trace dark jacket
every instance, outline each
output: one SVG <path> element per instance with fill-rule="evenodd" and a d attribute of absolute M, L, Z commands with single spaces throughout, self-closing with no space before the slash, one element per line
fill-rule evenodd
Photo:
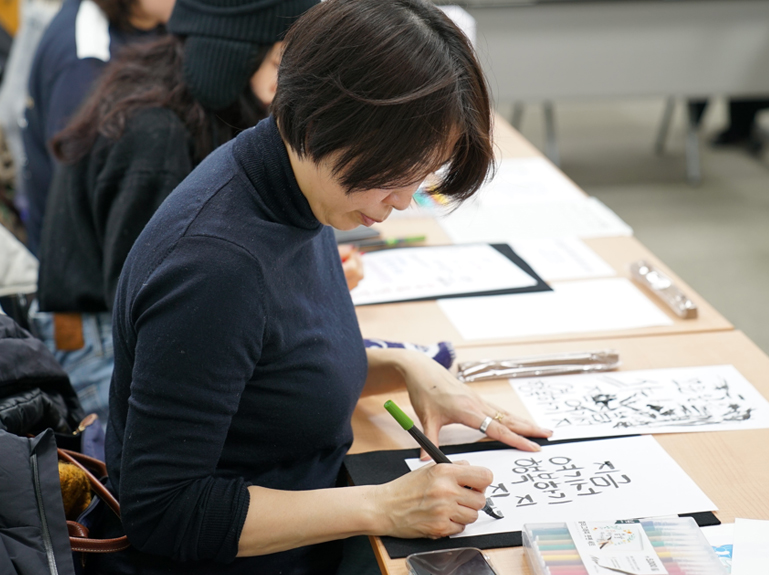
<path fill-rule="evenodd" d="M 0 572 L 4 575 L 75 575 L 61 494 L 57 458 L 56 445 L 52 431 L 48 430 L 33 439 L 23 438 L 0 430 L 0 520 Z"/>
<path fill-rule="evenodd" d="M 0 314 L 0 429 L 21 435 L 40 431 L 49 427 L 60 433 L 71 434 L 78 426 L 84 415 L 67 375 L 44 344 L 19 326 L 7 316 Z"/>
<path fill-rule="evenodd" d="M 119 140 L 111 141 L 102 136 L 98 138 L 91 153 L 76 164 L 62 167 L 57 173 L 48 200 L 40 250 L 40 272 L 38 284 L 38 296 L 41 311 L 64 312 L 101 312 L 111 310 L 118 279 L 126 257 L 139 234 L 166 197 L 193 169 L 192 141 L 185 126 L 175 113 L 166 108 L 148 108 L 140 111 L 127 122 L 125 131 Z"/>

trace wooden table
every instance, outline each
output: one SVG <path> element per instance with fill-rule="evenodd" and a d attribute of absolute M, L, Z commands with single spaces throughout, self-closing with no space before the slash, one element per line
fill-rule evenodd
<path fill-rule="evenodd" d="M 769 473 L 769 429 L 740 431 L 688 433 L 657 435 L 657 440 L 715 503 L 720 508 L 716 514 L 722 522 L 733 522 L 735 517 L 769 519 L 769 493 L 766 486 Z M 769 358 L 740 331 L 707 332 L 648 337 L 633 337 L 576 341 L 461 348 L 458 352 L 458 361 L 487 358 L 509 358 L 535 354 L 614 348 L 619 352 L 623 370 L 733 364 L 765 397 L 769 398 Z M 351 453 L 388 449 L 403 449 L 417 446 L 410 436 L 402 431 L 391 417 L 383 415 L 383 402 L 391 398 L 402 407 L 410 406 L 406 391 L 361 398 L 353 418 L 355 437 Z M 484 396 L 518 414 L 527 414 L 506 379 L 469 384 Z M 521 548 L 487 550 L 500 575 L 529 574 Z M 378 538 L 371 539 L 383 572 L 392 575 L 403 575 L 407 573 L 404 559 L 391 560 Z"/>
<path fill-rule="evenodd" d="M 529 336 L 504 340 L 465 340 L 442 311 L 436 301 L 431 301 L 359 306 L 356 311 L 364 337 L 427 344 L 447 340 L 459 347 L 519 342 L 551 341 L 613 337 L 629 337 L 641 335 L 663 335 L 679 333 L 694 333 L 733 329 L 732 325 L 679 277 L 667 267 L 637 240 L 631 237 L 617 237 L 584 240 L 592 249 L 616 270 L 618 276 L 629 278 L 629 264 L 640 259 L 647 260 L 669 275 L 678 286 L 695 302 L 699 309 L 698 319 L 681 320 L 652 294 L 639 286 L 656 305 L 673 320 L 674 324 L 608 332 L 591 332 Z M 411 229 L 428 230 L 428 241 L 433 244 L 450 243 L 447 238 L 440 240 L 442 231 L 434 221 L 418 220 L 418 227 Z M 397 220 L 392 227 L 403 228 L 405 222 L 414 225 L 415 220 Z M 555 286 L 559 282 L 550 282 Z"/>
<path fill-rule="evenodd" d="M 629 277 L 628 264 L 639 259 L 646 259 L 669 275 L 700 308 L 697 320 L 680 320 L 649 295 L 673 320 L 673 325 L 630 330 L 517 338 L 509 341 L 464 340 L 433 301 L 358 307 L 357 312 L 363 336 L 425 344 L 448 339 L 457 346 L 458 361 L 477 359 L 508 359 L 536 354 L 613 348 L 619 352 L 623 370 L 733 364 L 765 397 L 769 398 L 769 358 L 640 243 L 633 237 L 586 239 L 588 245 L 623 277 Z M 658 441 L 719 507 L 718 516 L 723 522 L 731 522 L 737 517 L 769 519 L 769 499 L 765 481 L 769 474 L 769 432 L 760 430 L 657 435 Z M 417 447 L 415 443 L 383 409 L 383 402 L 390 398 L 407 410 L 411 408 L 406 390 L 393 393 L 365 396 L 360 399 L 352 420 L 355 437 L 350 453 Z M 425 234 L 429 245 L 452 243 L 435 220 L 402 219 L 383 223 L 380 229 L 388 237 Z M 503 120 L 496 118 L 495 143 L 500 157 L 538 157 L 542 155 Z M 490 400 L 515 413 L 527 414 L 506 379 L 469 384 Z M 521 548 L 488 550 L 501 575 L 529 573 Z M 405 559 L 391 560 L 378 538 L 371 538 L 382 572 L 391 575 L 406 575 Z M 447 443 L 465 443 L 469 432 L 475 441 L 483 436 L 470 429 L 454 435 L 456 441 L 441 439 Z"/>

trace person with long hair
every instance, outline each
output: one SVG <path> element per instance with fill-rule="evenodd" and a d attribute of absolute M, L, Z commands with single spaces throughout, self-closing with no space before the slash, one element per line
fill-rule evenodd
<path fill-rule="evenodd" d="M 269 101 L 260 101 L 257 94 L 269 100 L 274 92 L 281 38 L 292 21 L 318 0 L 178 0 L 167 26 L 168 34 L 154 41 L 131 44 L 108 66 L 95 89 L 70 124 L 52 139 L 52 148 L 62 165 L 56 173 L 48 199 L 41 240 L 38 291 L 39 312 L 34 315 L 38 331 L 67 371 L 86 411 L 96 413 L 107 423 L 109 387 L 113 366 L 111 313 L 118 279 L 127 255 L 137 237 L 164 199 L 211 151 L 266 116 Z"/>
<path fill-rule="evenodd" d="M 423 178 L 441 168 L 434 192 L 459 203 L 475 194 L 492 165 L 491 112 L 487 86 L 472 47 L 460 30 L 428 0 L 326 0 L 305 13 L 287 33 L 271 116 L 211 153 L 162 204 L 131 249 L 118 284 L 114 307 L 115 363 L 105 450 L 111 486 L 121 501 L 121 523 L 133 547 L 98 559 L 105 573 L 255 574 L 332 575 L 339 565 L 342 539 L 362 534 L 436 538 L 458 533 L 477 518 L 492 478 L 488 469 L 464 465 L 427 465 L 385 485 L 345 486 L 341 463 L 352 442 L 351 418 L 360 394 L 405 385 L 427 436 L 437 443 L 440 429 L 450 423 L 462 423 L 521 450 L 538 451 L 538 445 L 523 436 L 547 437 L 549 433 L 487 402 L 426 355 L 409 349 L 365 349 L 332 232 L 384 221 L 394 209 L 406 209 Z M 121 525 L 113 525 L 105 535 L 117 534 Z"/>
<path fill-rule="evenodd" d="M 25 121 L 22 133 L 26 162 L 21 167 L 21 186 L 28 205 L 25 220 L 28 248 L 37 256 L 46 203 L 57 162 L 48 144 L 51 138 L 67 125 L 84 101 L 109 62 L 126 46 L 136 42 L 155 39 L 161 35 L 172 11 L 174 0 L 65 0 L 43 35 L 37 47 L 30 71 Z"/>

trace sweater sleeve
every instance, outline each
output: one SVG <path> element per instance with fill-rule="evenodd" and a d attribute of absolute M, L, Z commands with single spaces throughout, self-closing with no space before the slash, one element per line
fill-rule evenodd
<path fill-rule="evenodd" d="M 171 557 L 176 561 L 199 560 L 232 561 L 237 553 L 238 543 L 249 505 L 249 496 L 244 478 L 218 473 L 217 467 L 233 416 L 237 412 L 242 391 L 251 379 L 260 356 L 265 320 L 258 294 L 263 293 L 255 261 L 239 247 L 224 240 L 204 237 L 183 238 L 159 267 L 142 284 L 129 310 L 119 304 L 118 313 L 129 314 L 135 335 L 134 357 L 120 468 L 119 489 L 123 526 L 133 545 L 141 551 Z M 125 345 L 119 336 L 115 345 Z"/>
<path fill-rule="evenodd" d="M 125 133 L 112 147 L 94 188 L 92 201 L 96 231 L 101 240 L 104 295 L 108 310 L 112 310 L 117 283 L 126 258 L 136 239 L 163 201 L 192 170 L 187 131 L 179 119 L 169 110 L 149 109 L 130 119 Z"/>

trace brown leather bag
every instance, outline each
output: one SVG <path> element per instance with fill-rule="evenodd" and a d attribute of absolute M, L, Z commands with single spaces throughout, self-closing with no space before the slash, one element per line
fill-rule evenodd
<path fill-rule="evenodd" d="M 59 460 L 73 464 L 82 470 L 88 477 L 92 491 L 120 518 L 120 507 L 118 502 L 115 498 L 100 481 L 98 477 L 107 477 L 106 466 L 103 462 L 85 455 L 64 449 L 57 449 Z M 126 536 L 109 539 L 99 539 L 91 538 L 88 529 L 83 525 L 75 521 L 67 521 L 67 524 L 72 552 L 89 553 L 108 553 L 120 551 L 128 548 L 130 544 Z"/>

